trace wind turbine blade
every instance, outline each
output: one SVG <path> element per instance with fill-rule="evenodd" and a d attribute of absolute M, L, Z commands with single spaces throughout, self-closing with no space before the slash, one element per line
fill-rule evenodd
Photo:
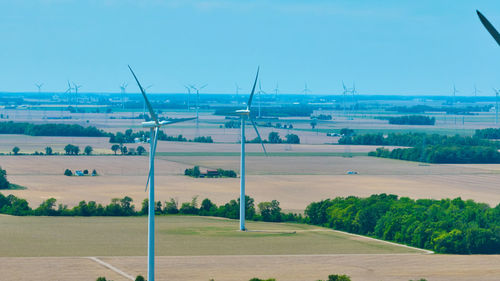
<path fill-rule="evenodd" d="M 203 86 L 199 87 L 199 91 L 200 90 L 206 87 L 208 84 L 204 84 Z"/>
<path fill-rule="evenodd" d="M 151 117 L 155 122 L 157 124 L 159 123 L 155 113 L 148 99 L 144 90 L 135 74 L 129 64 L 128 67 L 129 68 L 137 83 L 145 100 L 146 104 L 151 115 Z"/>
<path fill-rule="evenodd" d="M 155 127 L 155 134 L 154 138 L 152 151 L 150 153 L 150 157 L 155 157 L 156 148 L 157 144 L 158 133 L 159 131 L 159 127 Z M 153 171 L 151 169 L 148 174 L 148 177 L 145 190 L 146 192 L 149 184 L 149 183 L 151 175 Z"/>
<path fill-rule="evenodd" d="M 259 73 L 260 65 L 257 70 L 256 76 L 254 82 L 250 97 L 249 98 L 247 105 L 248 108 L 252 107 L 251 106 L 252 100 L 255 90 L 258 77 Z"/>
<path fill-rule="evenodd" d="M 253 119 L 250 119 L 251 123 L 252 123 L 253 127 L 255 130 L 262 146 L 264 152 L 266 156 L 268 156 L 262 139 L 255 123 Z"/>
<path fill-rule="evenodd" d="M 164 121 L 160 122 L 160 125 L 168 125 L 176 123 L 188 121 L 193 120 L 198 118 L 196 117 L 192 117 L 188 118 L 184 118 L 169 120 Z"/>
<path fill-rule="evenodd" d="M 481 22 L 493 38 L 494 38 L 498 45 L 500 45 L 500 35 L 493 25 L 490 23 L 482 13 L 477 10 L 476 9 L 477 15 L 478 15 Z"/>

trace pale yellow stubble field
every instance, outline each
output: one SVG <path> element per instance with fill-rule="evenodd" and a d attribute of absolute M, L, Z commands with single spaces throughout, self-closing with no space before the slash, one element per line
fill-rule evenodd
<path fill-rule="evenodd" d="M 419 166 L 419 163 L 367 157 L 317 157 L 247 157 L 247 194 L 253 197 L 258 202 L 274 200 L 280 201 L 282 209 L 300 212 L 311 202 L 339 196 L 367 196 L 380 193 L 390 193 L 413 198 L 433 198 L 437 199 L 460 197 L 496 205 L 500 202 L 500 188 L 497 184 L 500 174 L 489 166 L 465 167 L 454 165 L 441 165 Z M 0 164 L 8 173 L 8 179 L 14 183 L 28 187 L 27 190 L 1 191 L 25 198 L 35 207 L 48 198 L 53 197 L 60 203 L 66 204 L 71 207 L 83 200 L 107 204 L 112 198 L 130 196 L 138 207 L 148 194 L 144 192 L 147 177 L 148 157 L 142 156 L 0 156 Z M 239 197 L 239 178 L 194 179 L 183 175 L 185 169 L 194 165 L 200 165 L 202 170 L 209 168 L 221 168 L 239 170 L 239 161 L 238 156 L 195 157 L 191 156 L 161 156 L 156 162 L 156 189 L 157 199 L 163 201 L 174 198 L 182 202 L 190 201 L 192 197 L 209 198 L 217 204 L 222 204 Z M 100 175 L 96 177 L 67 177 L 62 174 L 66 168 L 73 169 L 96 169 Z M 357 171 L 359 175 L 346 175 L 348 170 Z"/>

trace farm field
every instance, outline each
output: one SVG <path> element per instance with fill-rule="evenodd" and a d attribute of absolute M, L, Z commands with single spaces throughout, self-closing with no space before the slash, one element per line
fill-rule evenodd
<path fill-rule="evenodd" d="M 242 255 L 274 255 L 337 254 L 426 253 L 423 251 L 391 244 L 384 242 L 337 232 L 325 228 L 300 224 L 283 223 L 247 222 L 248 232 L 238 231 L 238 220 L 192 216 L 158 216 L 156 229 L 157 255 L 162 256 Z M 1 225 L 0 234 L 0 256 L 9 257 L 24 257 L 43 256 L 47 257 L 68 256 L 146 256 L 147 217 L 24 217 L 0 216 Z"/>
<path fill-rule="evenodd" d="M 497 183 L 500 178 L 500 165 L 435 165 L 421 166 L 417 163 L 387 159 L 367 157 L 298 156 L 276 157 L 259 157 L 247 157 L 247 194 L 259 202 L 277 199 L 284 210 L 302 212 L 309 203 L 338 196 L 367 196 L 378 193 L 388 193 L 415 198 L 455 198 L 472 199 L 495 206 L 500 202 L 500 188 Z M 147 156 L 0 156 L 0 165 L 7 170 L 9 181 L 29 188 L 25 190 L 2 190 L 3 194 L 12 194 L 28 200 L 32 207 L 36 207 L 44 200 L 54 196 L 60 203 L 75 206 L 82 200 L 108 204 L 112 198 L 130 196 L 138 207 L 147 196 L 144 190 L 147 175 Z M 239 178 L 192 178 L 183 175 L 185 169 L 199 164 L 202 170 L 217 168 L 239 170 L 239 156 L 159 156 L 156 162 L 157 198 L 162 201 L 174 198 L 182 202 L 189 202 L 193 196 L 210 199 L 217 204 L 223 204 L 239 196 Z M 66 168 L 73 169 L 96 169 L 100 175 L 96 177 L 67 177 L 62 174 Z M 349 170 L 357 171 L 359 175 L 346 175 Z"/>

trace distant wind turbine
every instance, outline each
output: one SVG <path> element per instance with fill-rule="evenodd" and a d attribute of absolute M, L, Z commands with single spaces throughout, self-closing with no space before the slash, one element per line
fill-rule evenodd
<path fill-rule="evenodd" d="M 237 109 L 235 113 L 240 116 L 241 122 L 241 141 L 240 164 L 240 222 L 239 231 L 246 231 L 245 222 L 246 199 L 245 192 L 245 134 L 245 123 L 247 119 L 249 119 L 254 128 L 261 143 L 264 152 L 267 157 L 267 153 L 261 137 L 256 125 L 251 115 L 251 108 L 252 100 L 255 90 L 259 72 L 259 68 L 258 68 L 249 99 L 247 103 L 246 109 L 238 110 Z"/>
<path fill-rule="evenodd" d="M 499 107 L 498 109 L 499 103 L 498 104 L 499 91 L 497 89 L 493 88 L 494 91 L 496 96 L 495 101 L 496 102 L 495 109 L 496 114 L 495 119 L 495 124 L 498 125 L 498 119 Z"/>
<path fill-rule="evenodd" d="M 187 108 L 189 112 L 190 109 L 190 100 L 191 88 L 185 85 L 184 86 L 187 90 L 188 91 L 187 102 Z"/>
<path fill-rule="evenodd" d="M 307 95 L 312 91 L 308 88 L 307 83 L 305 83 L 305 86 L 303 90 L 302 91 L 303 94 Z"/>
<path fill-rule="evenodd" d="M 71 98 L 72 100 L 71 91 L 74 89 L 71 86 L 70 81 L 69 83 L 69 79 L 67 82 L 68 86 L 67 90 L 63 93 L 67 94 L 66 93 L 68 94 L 68 104 L 71 104 Z"/>
<path fill-rule="evenodd" d="M 236 97 L 237 102 L 239 103 L 239 98 L 240 100 L 239 94 L 239 90 L 242 90 L 237 83 L 235 83 Z"/>
<path fill-rule="evenodd" d="M 273 91 L 275 94 L 275 99 L 276 101 L 279 91 L 279 86 L 277 82 L 276 85 L 275 89 L 273 89 Z"/>
<path fill-rule="evenodd" d="M 44 84 L 42 83 L 35 83 L 35 85 L 38 89 L 38 93 L 40 94 L 41 93 L 41 89 Z"/>
<path fill-rule="evenodd" d="M 199 100 L 199 91 L 206 87 L 209 84 L 204 84 L 203 86 L 199 87 L 195 87 L 194 85 L 190 85 L 191 88 L 196 91 L 196 111 L 196 137 L 199 137 Z"/>
<path fill-rule="evenodd" d="M 128 83 L 124 82 L 120 85 L 121 101 L 122 105 L 122 109 L 124 109 L 124 96 L 126 92 L 126 89 L 128 85 Z"/>
<path fill-rule="evenodd" d="M 258 94 L 259 99 L 258 102 L 259 100 L 258 107 L 258 117 L 260 120 L 261 116 L 261 97 L 262 93 L 266 94 L 266 92 L 262 90 L 261 86 L 261 82 L 259 78 L 259 91 L 257 92 Z"/>
<path fill-rule="evenodd" d="M 75 93 L 75 104 L 78 105 L 78 92 L 79 88 L 83 87 L 81 86 L 83 85 L 77 85 L 77 84 L 73 82 Z"/>
<path fill-rule="evenodd" d="M 148 214 L 148 261 L 147 280 L 151 281 L 155 280 L 155 211 L 154 176 L 154 161 L 159 131 L 160 127 L 171 124 L 195 119 L 193 118 L 186 118 L 167 121 L 159 121 L 146 95 L 145 89 L 141 85 L 138 79 L 130 66 L 128 66 L 142 94 L 151 116 L 152 121 L 142 122 L 142 126 L 146 128 L 150 128 L 150 142 L 149 165 L 148 179 L 146 185 L 146 191 L 149 184 Z"/>
<path fill-rule="evenodd" d="M 474 88 L 473 93 L 476 98 L 477 94 L 477 93 L 481 93 L 481 91 L 477 89 L 476 85 L 474 83 Z"/>

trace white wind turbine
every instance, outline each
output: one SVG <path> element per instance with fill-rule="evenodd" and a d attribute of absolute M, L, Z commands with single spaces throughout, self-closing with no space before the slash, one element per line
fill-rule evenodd
<path fill-rule="evenodd" d="M 261 116 L 261 97 L 262 93 L 266 94 L 266 92 L 262 90 L 261 86 L 261 82 L 259 78 L 259 87 L 258 96 L 259 98 L 258 103 L 259 101 L 258 106 L 258 117 L 260 120 Z"/>
<path fill-rule="evenodd" d="M 40 94 L 41 93 L 41 89 L 44 84 L 45 83 L 35 83 L 35 85 L 38 89 L 38 94 Z"/>
<path fill-rule="evenodd" d="M 123 110 L 124 108 L 124 96 L 126 92 L 126 89 L 128 85 L 128 83 L 124 82 L 120 85 L 121 98 L 122 108 Z"/>
<path fill-rule="evenodd" d="M 254 94 L 259 72 L 259 68 L 258 67 L 257 72 L 253 86 L 247 105 L 246 109 L 238 110 L 237 109 L 235 113 L 240 116 L 241 122 L 241 141 L 240 164 L 240 222 L 239 231 L 246 231 L 245 224 L 245 210 L 246 206 L 245 187 L 245 123 L 248 118 L 253 126 L 261 143 L 263 149 L 266 156 L 267 154 L 259 132 L 258 133 L 257 127 L 251 115 L 251 107 L 252 99 Z"/>
<path fill-rule="evenodd" d="M 187 118 L 164 121 L 159 121 L 147 97 L 144 89 L 130 66 L 128 66 L 142 94 L 151 117 L 152 121 L 146 121 L 141 123 L 144 128 L 150 128 L 150 140 L 149 167 L 148 179 L 146 185 L 146 191 L 149 183 L 148 216 L 148 263 L 147 280 L 151 281 L 155 280 L 155 223 L 154 219 L 155 215 L 154 177 L 154 160 L 158 136 L 160 127 L 171 124 L 191 120 L 196 118 Z"/>
<path fill-rule="evenodd" d="M 194 85 L 190 85 L 191 88 L 196 91 L 196 137 L 199 137 L 199 118 L 198 120 L 199 114 L 199 91 L 206 87 L 209 84 L 204 84 L 203 86 L 199 87 L 195 87 Z"/>

